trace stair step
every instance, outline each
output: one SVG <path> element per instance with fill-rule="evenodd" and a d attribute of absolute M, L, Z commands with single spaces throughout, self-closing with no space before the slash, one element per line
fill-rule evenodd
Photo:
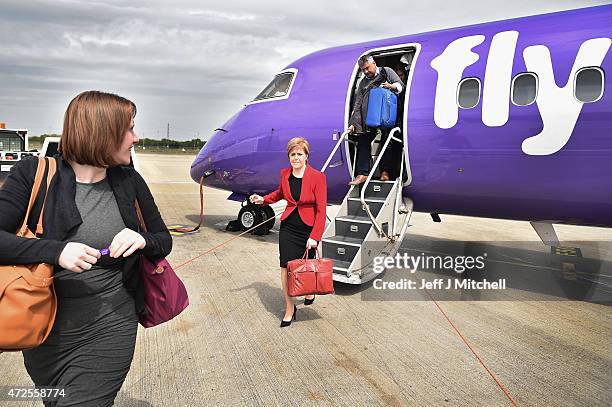
<path fill-rule="evenodd" d="M 347 209 L 348 215 L 356 216 L 361 217 L 365 217 L 369 219 L 368 215 L 359 198 L 348 198 L 347 205 Z M 376 217 L 380 211 L 384 204 L 385 200 L 377 198 L 368 198 L 364 200 L 368 203 L 372 216 Z"/>
<path fill-rule="evenodd" d="M 349 237 L 336 235 L 332 237 L 322 239 L 322 256 L 334 260 L 334 261 L 351 262 L 359 251 L 361 247 L 361 240 Z"/>
<path fill-rule="evenodd" d="M 372 225 L 368 218 L 367 218 L 353 216 L 349 218 L 361 218 L 365 220 L 361 221 L 356 221 L 346 218 L 350 217 L 339 217 L 335 219 L 336 235 L 354 238 L 363 241 L 365 238 Z"/>
<path fill-rule="evenodd" d="M 340 276 L 344 278 L 348 277 L 349 268 L 351 263 L 349 262 L 342 261 L 338 260 L 334 260 L 333 273 L 335 275 Z"/>
<path fill-rule="evenodd" d="M 372 180 L 368 185 L 365 192 L 365 198 L 386 198 L 392 190 L 395 183 L 392 181 L 376 181 Z"/>
<path fill-rule="evenodd" d="M 394 181 L 386 181 L 376 180 L 372 179 L 370 183 L 381 184 L 390 184 L 392 185 L 396 182 Z"/>
<path fill-rule="evenodd" d="M 365 202 L 371 203 L 369 202 L 378 203 L 384 203 L 386 199 L 382 198 L 374 197 L 376 198 L 365 198 Z M 348 200 L 351 201 L 356 201 L 361 202 L 361 199 L 358 197 L 349 197 Z"/>
<path fill-rule="evenodd" d="M 353 246 L 357 247 L 361 247 L 361 240 L 356 238 L 349 237 L 338 235 L 337 235 L 330 237 L 321 239 L 325 242 L 337 244 L 341 244 Z"/>
<path fill-rule="evenodd" d="M 338 260 L 334 260 L 333 263 L 333 269 L 339 271 L 341 275 L 342 274 L 346 274 L 350 266 L 351 262 L 344 261 Z"/>
<path fill-rule="evenodd" d="M 359 216 L 349 215 L 347 216 L 341 216 L 334 218 L 337 220 L 350 222 L 361 223 L 366 223 L 371 224 L 370 218 L 366 216 Z"/>

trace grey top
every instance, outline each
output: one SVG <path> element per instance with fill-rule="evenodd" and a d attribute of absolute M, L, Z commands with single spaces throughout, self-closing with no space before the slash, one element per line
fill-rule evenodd
<path fill-rule="evenodd" d="M 386 73 L 388 82 L 392 84 L 396 84 L 400 85 L 399 92 L 398 89 L 393 89 L 394 93 L 400 93 L 404 85 L 398 75 L 391 68 L 385 67 L 379 67 L 377 74 L 370 78 L 363 76 L 357 87 L 355 94 L 355 100 L 353 109 L 349 121 L 349 125 L 354 125 L 356 134 L 361 134 L 365 132 L 365 115 L 367 111 L 367 105 L 369 92 L 370 88 L 378 86 L 384 82 L 384 79 L 380 72 L 384 69 Z"/>
<path fill-rule="evenodd" d="M 77 183 L 75 201 L 83 222 L 68 236 L 67 241 L 82 243 L 96 249 L 108 248 L 115 235 L 125 228 L 115 197 L 107 178 L 103 180 L 92 184 Z M 102 256 L 91 269 L 78 273 L 67 270 L 61 270 L 55 273 L 54 284 L 58 297 L 82 297 L 107 291 L 117 289 L 122 286 L 122 277 L 121 268 L 124 262 L 122 258 L 115 259 L 108 256 Z"/>

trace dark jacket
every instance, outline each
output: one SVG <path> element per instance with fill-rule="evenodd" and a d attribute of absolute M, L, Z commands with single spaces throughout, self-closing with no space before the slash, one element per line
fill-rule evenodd
<path fill-rule="evenodd" d="M 50 186 L 45 206 L 43 218 L 44 233 L 37 239 L 18 238 L 15 233 L 23 222 L 35 176 L 38 161 L 37 157 L 30 157 L 15 164 L 0 191 L 0 264 L 25 264 L 45 262 L 59 268 L 58 259 L 67 242 L 66 237 L 81 224 L 82 220 L 75 202 L 76 186 L 75 174 L 71 166 L 57 155 L 57 172 Z M 107 170 L 107 176 L 116 199 L 121 216 L 127 228 L 137 231 L 143 236 L 146 242 L 146 248 L 137 251 L 126 259 L 123 269 L 123 284 L 127 290 L 135 299 L 138 313 L 144 310 L 143 290 L 138 269 L 139 253 L 151 258 L 163 258 L 172 251 L 172 239 L 161 217 L 146 183 L 136 170 L 126 167 L 112 167 Z M 46 174 L 28 222 L 31 231 L 35 231 L 43 200 L 46 186 Z M 137 197 L 148 231 L 140 231 L 139 223 L 134 204 Z"/>
<path fill-rule="evenodd" d="M 380 86 L 384 82 L 388 82 L 392 84 L 398 83 L 402 85 L 403 91 L 405 91 L 405 86 L 402 82 L 397 74 L 391 68 L 385 67 L 379 67 L 379 72 L 371 79 L 364 76 L 359 83 L 354 95 L 355 99 L 353 109 L 348 124 L 353 125 L 355 129 L 354 134 L 362 134 L 367 132 L 367 127 L 365 123 L 367 113 L 369 98 L 369 92 L 372 88 Z M 394 89 L 393 93 L 398 93 Z"/>

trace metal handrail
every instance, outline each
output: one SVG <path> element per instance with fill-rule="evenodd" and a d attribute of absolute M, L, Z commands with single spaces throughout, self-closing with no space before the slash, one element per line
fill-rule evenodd
<path fill-rule="evenodd" d="M 354 151 L 352 163 L 351 174 L 351 179 L 354 179 L 355 177 L 355 173 L 357 157 L 357 143 L 349 139 L 348 141 L 350 145 L 352 143 L 354 146 L 353 151 Z"/>
<path fill-rule="evenodd" d="M 326 161 L 320 170 L 323 174 L 331 162 L 331 160 L 340 146 L 342 141 L 344 141 L 344 139 L 348 137 L 348 130 L 347 130 L 342 133 L 337 142 L 334 148 L 328 157 Z"/>
<path fill-rule="evenodd" d="M 334 148 L 321 168 L 321 173 L 324 173 L 325 171 L 328 167 L 331 161 L 331 160 L 337 151 L 340 146 L 342 141 L 346 138 L 348 138 L 348 134 L 349 134 L 348 130 L 345 130 L 340 136 Z M 331 218 L 326 213 L 326 217 L 331 223 Z"/>
<path fill-rule="evenodd" d="M 395 206 L 396 210 L 393 211 L 393 226 L 392 230 L 393 232 L 394 238 L 400 235 L 396 233 L 397 221 L 397 216 L 399 212 L 400 205 L 400 201 L 402 197 L 404 165 L 406 160 L 404 152 L 402 150 L 402 157 L 399 176 L 396 180 L 397 186 L 395 201 Z"/>
<path fill-rule="evenodd" d="M 361 190 L 360 196 L 360 200 L 366 211 L 375 229 L 379 236 L 382 234 L 388 239 L 390 238 L 382 229 L 378 224 L 375 219 L 370 210 L 369 205 L 365 201 L 365 193 L 375 171 L 376 171 L 385 151 L 392 140 L 396 141 L 400 143 L 403 141 L 394 137 L 394 134 L 401 131 L 399 127 L 394 127 L 391 131 L 388 136 L 386 141 L 381 150 L 379 151 L 378 156 Z"/>

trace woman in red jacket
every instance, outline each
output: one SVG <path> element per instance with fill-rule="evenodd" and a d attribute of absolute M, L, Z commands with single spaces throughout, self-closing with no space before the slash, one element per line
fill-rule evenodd
<path fill-rule="evenodd" d="M 255 194 L 250 197 L 251 202 L 258 204 L 272 204 L 284 198 L 287 202 L 287 206 L 281 217 L 279 243 L 281 279 L 286 305 L 285 314 L 280 326 L 285 327 L 290 325 L 295 316 L 297 309 L 287 291 L 287 261 L 302 258 L 306 250 L 309 249 L 309 256 L 314 257 L 316 247 L 321 239 L 325 226 L 327 198 L 326 178 L 324 174 L 316 170 L 307 164 L 309 153 L 309 144 L 306 139 L 298 137 L 290 140 L 287 145 L 287 151 L 291 167 L 282 169 L 280 173 L 280 184 L 277 190 L 263 197 Z M 309 305 L 314 302 L 314 295 L 305 297 L 304 305 Z"/>

